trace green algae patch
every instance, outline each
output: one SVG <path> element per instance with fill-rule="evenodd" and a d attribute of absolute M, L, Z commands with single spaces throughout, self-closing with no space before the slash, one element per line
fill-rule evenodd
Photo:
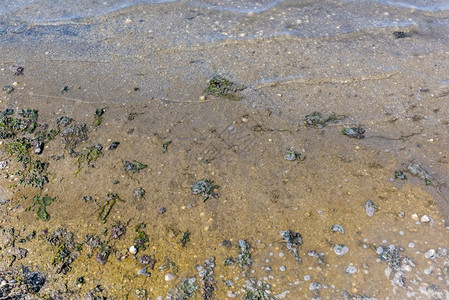
<path fill-rule="evenodd" d="M 105 109 L 101 108 L 102 109 L 97 109 L 94 114 L 94 120 L 92 125 L 95 127 L 96 127 L 100 126 L 103 120 L 103 116 L 105 112 Z"/>
<path fill-rule="evenodd" d="M 328 117 L 323 117 L 321 113 L 319 112 L 313 112 L 310 114 L 305 116 L 304 120 L 304 124 L 309 127 L 323 128 L 325 126 L 329 123 L 334 123 L 339 121 L 342 120 L 348 116 L 344 115 L 340 115 L 332 114 Z"/>
<path fill-rule="evenodd" d="M 22 138 L 18 138 L 12 141 L 5 144 L 3 148 L 4 152 L 8 155 L 15 157 L 17 162 L 24 164 L 28 164 L 29 163 L 31 159 L 30 157 L 29 150 L 31 147 L 31 142 L 29 138 L 23 137 Z"/>
<path fill-rule="evenodd" d="M 41 197 L 37 195 L 33 197 L 33 202 L 32 206 L 26 209 L 28 211 L 32 209 L 36 206 L 38 206 L 36 213 L 37 219 L 48 221 L 50 218 L 50 216 L 46 209 L 46 207 L 53 203 L 55 201 L 56 197 L 51 197 L 47 196 Z"/>
<path fill-rule="evenodd" d="M 33 160 L 25 170 L 17 172 L 20 176 L 19 182 L 21 185 L 34 187 L 36 188 L 43 189 L 44 184 L 49 182 L 47 170 L 49 164 L 47 162 L 43 162 L 39 160 Z"/>
<path fill-rule="evenodd" d="M 103 222 L 101 223 L 106 223 L 108 217 L 111 212 L 112 209 L 115 205 L 117 201 L 126 202 L 120 198 L 117 194 L 113 193 L 109 193 L 108 195 L 107 193 L 106 199 L 104 203 L 100 208 L 100 210 L 98 214 L 99 219 Z"/>
<path fill-rule="evenodd" d="M 168 147 L 172 142 L 173 141 L 168 141 L 164 143 L 163 142 L 162 149 L 162 153 L 165 154 L 168 152 Z"/>
<path fill-rule="evenodd" d="M 91 163 L 96 161 L 97 159 L 103 155 L 102 150 L 103 149 L 102 145 L 98 144 L 88 147 L 84 147 L 77 160 L 77 163 L 78 169 L 75 174 L 75 176 L 81 171 L 82 167 L 82 165 L 86 164 L 87 166 L 91 166 Z"/>
<path fill-rule="evenodd" d="M 181 239 L 180 240 L 181 243 L 183 247 L 186 247 L 190 240 L 190 235 L 191 235 L 190 231 L 185 231 L 187 232 L 184 232 Z"/>
<path fill-rule="evenodd" d="M 237 101 L 241 99 L 241 95 L 238 93 L 245 89 L 245 86 L 238 85 L 233 82 L 218 75 L 216 75 L 209 81 L 203 93 L 207 95 L 212 95 L 218 97 L 227 98 L 228 100 Z"/>
<path fill-rule="evenodd" d="M 134 240 L 134 245 L 137 249 L 141 250 L 145 250 L 147 247 L 147 243 L 149 242 L 149 238 L 145 231 L 143 229 L 147 228 L 145 227 L 147 226 L 143 223 L 137 224 L 134 228 L 137 236 L 136 237 Z"/>
<path fill-rule="evenodd" d="M 130 171 L 134 173 L 138 173 L 143 169 L 147 168 L 148 166 L 145 164 L 139 162 L 135 160 L 133 162 L 127 161 L 124 162 L 124 166 L 126 171 Z"/>

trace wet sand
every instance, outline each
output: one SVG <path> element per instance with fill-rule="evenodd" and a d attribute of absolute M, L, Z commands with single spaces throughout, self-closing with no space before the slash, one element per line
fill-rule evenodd
<path fill-rule="evenodd" d="M 87 123 L 89 139 L 78 145 L 75 151 L 97 144 L 103 145 L 103 155 L 77 173 L 77 157 L 71 157 L 59 136 L 46 144 L 42 154 L 31 156 L 49 162 L 49 181 L 42 190 L 15 185 L 17 176 L 10 177 L 21 166 L 11 161 L 2 171 L 5 203 L 1 205 L 1 271 L 19 270 L 23 264 L 44 274 L 47 278 L 38 295 L 66 299 L 101 296 L 114 299 L 167 297 L 175 300 L 173 289 L 183 278 L 196 277 L 199 298 L 203 287 L 196 266 L 215 256 L 213 298 L 262 299 L 245 297 L 250 277 L 270 285 L 268 297 L 291 299 L 356 299 L 356 295 L 384 299 L 447 299 L 449 288 L 447 244 L 449 205 L 447 154 L 449 117 L 446 49 L 444 35 L 448 28 L 421 24 L 361 29 L 335 35 L 314 35 L 320 30 L 306 27 L 303 35 L 256 36 L 260 20 L 297 7 L 288 3 L 260 13 L 245 15 L 235 27 L 222 25 L 234 20 L 234 14 L 192 6 L 185 15 L 177 16 L 186 3 L 131 7 L 111 14 L 70 24 L 30 25 L 5 32 L 2 45 L 1 86 L 17 84 L 11 94 L 2 93 L 1 108 L 38 108 L 39 122 L 53 126 L 59 116 L 70 116 L 76 124 Z M 201 99 L 209 79 L 218 74 L 246 87 L 239 102 L 209 95 Z M 73 233 L 73 240 L 80 245 L 70 250 L 70 268 L 65 275 L 53 258 L 61 256 L 60 244 L 52 246 L 48 238 L 61 227 Z M 389 8 L 391 15 L 443 22 L 446 11 L 427 12 Z M 206 178 L 218 185 L 218 198 L 203 199 L 191 193 L 192 184 Z M 304 125 L 304 117 L 317 110 L 327 117 L 333 113 L 347 117 L 319 128 Z M 252 262 L 249 268 L 223 264 L 226 258 L 239 256 L 239 240 L 248 241 Z M 57 197 L 47 208 L 50 220 L 36 220 L 36 207 L 28 210 L 35 195 Z M 297 261 L 279 232 L 287 230 L 300 233 L 303 242 L 297 249 L 303 263 Z M 167 26 L 177 24 L 186 33 L 164 38 L 162 29 L 146 34 L 167 13 Z M 128 252 L 137 237 L 134 226 L 143 223 L 149 240 L 136 256 Z M 201 29 L 213 24 L 222 29 L 232 37 L 201 42 Z M 389 268 L 378 246 L 399 248 L 400 264 Z M 116 193 L 123 201 L 116 201 L 104 224 L 98 216 L 109 193 Z M 343 128 L 364 127 L 365 139 L 353 139 L 342 134 Z M 418 163 L 430 175 L 428 183 L 408 170 L 409 163 Z M 136 160 L 149 166 L 137 173 L 126 171 L 123 162 Z M 289 147 L 304 154 L 304 161 L 287 161 L 284 156 Z M 118 239 L 111 238 L 112 225 L 126 225 L 126 233 Z M 154 270 L 138 261 L 143 253 L 156 260 Z M 101 126 L 92 126 L 96 109 L 105 109 Z M 8 69 L 12 65 L 23 65 L 24 76 L 16 76 Z M 377 208 L 372 217 L 367 214 L 364 205 L 370 199 Z M 335 245 L 345 245 L 350 251 L 341 257 L 334 252 Z M 105 265 L 97 260 L 106 246 L 110 254 Z M 97 235 L 101 246 L 92 246 L 84 236 Z M 303 5 L 310 12 L 322 12 L 313 2 Z M 343 235 L 330 229 L 336 223 L 344 228 Z M 392 34 L 399 30 L 411 35 L 400 39 Z M 138 275 L 138 270 L 147 267 L 152 276 Z M 112 141 L 121 142 L 116 150 L 107 150 Z M 403 171 L 407 179 L 394 178 L 397 170 Z M 147 191 L 142 198 L 134 193 L 139 187 Z M 187 231 L 191 239 L 183 246 L 181 240 Z M 18 242 L 35 230 L 37 236 Z M 29 250 L 20 260 L 19 248 Z M 161 146 L 171 140 L 166 154 Z M 165 281 L 168 273 L 175 275 L 173 280 Z M 51 157 L 64 154 L 64 158 L 56 161 Z M 176 265 L 166 268 L 167 259 Z M 356 3 L 345 8 L 357 10 Z M 3 151 L 1 160 L 9 160 Z M 340 5 L 329 1 L 335 9 Z"/>

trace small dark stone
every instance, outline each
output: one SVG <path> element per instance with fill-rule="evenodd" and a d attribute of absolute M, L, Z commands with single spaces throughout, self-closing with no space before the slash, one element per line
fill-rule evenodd
<path fill-rule="evenodd" d="M 14 114 L 14 110 L 9 108 L 8 108 L 1 112 L 1 115 L 5 115 L 6 117 L 6 115 L 10 115 Z"/>
<path fill-rule="evenodd" d="M 138 259 L 139 263 L 140 263 L 144 265 L 148 265 L 148 268 L 153 269 L 154 269 L 155 263 L 156 265 L 156 260 L 150 256 L 145 254 L 144 254 Z"/>
<path fill-rule="evenodd" d="M 114 239 L 119 239 L 126 231 L 126 227 L 122 224 L 116 224 L 118 225 L 113 225 L 111 229 L 111 237 Z"/>
<path fill-rule="evenodd" d="M 25 281 L 29 289 L 32 293 L 38 293 L 44 284 L 45 284 L 46 278 L 43 274 L 37 271 L 32 271 L 27 267 L 23 265 L 22 266 L 22 271 L 25 277 Z"/>
<path fill-rule="evenodd" d="M 69 86 L 63 86 L 60 91 L 61 94 L 65 93 L 69 91 Z"/>
<path fill-rule="evenodd" d="M 15 76 L 24 75 L 24 67 L 18 66 L 12 65 L 14 66 L 10 66 L 9 69 Z"/>
<path fill-rule="evenodd" d="M 147 276 L 145 277 L 150 277 L 151 275 L 150 271 L 149 273 L 147 269 L 148 268 L 141 268 L 143 269 L 139 269 L 137 273 L 138 275 Z"/>
<path fill-rule="evenodd" d="M 84 203 L 85 201 L 85 203 L 93 200 L 94 199 L 90 196 L 83 196 L 82 199 Z"/>
<path fill-rule="evenodd" d="M 403 38 L 410 37 L 411 35 L 405 32 L 401 31 L 396 31 L 394 32 L 393 33 L 394 37 L 398 39 Z"/>
<path fill-rule="evenodd" d="M 232 244 L 228 239 L 227 241 L 226 239 L 222 241 L 221 244 L 223 246 L 228 249 L 231 249 L 232 248 Z"/>
<path fill-rule="evenodd" d="M 35 154 L 40 155 L 43 151 L 44 147 L 44 143 L 40 142 L 38 142 L 35 147 L 34 152 Z"/>
<path fill-rule="evenodd" d="M 108 149 L 110 150 L 114 150 L 117 149 L 118 145 L 119 147 L 120 142 L 116 141 L 114 141 L 109 147 Z"/>
<path fill-rule="evenodd" d="M 167 211 L 165 207 L 161 207 L 158 209 L 158 213 L 160 214 L 163 214 Z"/>
<path fill-rule="evenodd" d="M 63 127 L 65 127 L 69 125 L 70 125 L 70 124 L 73 120 L 72 118 L 65 116 L 59 116 L 57 120 L 57 124 Z"/>
<path fill-rule="evenodd" d="M 84 284 L 85 282 L 85 281 L 84 277 L 79 277 L 78 279 L 77 277 L 76 284 Z"/>
<path fill-rule="evenodd" d="M 103 265 L 107 262 L 109 254 L 110 253 L 102 252 L 97 254 L 96 259 L 101 265 Z"/>
<path fill-rule="evenodd" d="M 139 187 L 140 188 L 136 188 L 134 191 L 135 196 L 140 199 L 141 198 L 143 198 L 144 197 L 146 192 L 143 188 Z"/>
<path fill-rule="evenodd" d="M 3 87 L 3 92 L 7 94 L 10 94 L 15 90 L 14 87 L 7 85 Z"/>
<path fill-rule="evenodd" d="M 51 155 L 50 158 L 56 161 L 57 161 L 64 158 L 64 157 L 63 153 L 62 155 Z"/>

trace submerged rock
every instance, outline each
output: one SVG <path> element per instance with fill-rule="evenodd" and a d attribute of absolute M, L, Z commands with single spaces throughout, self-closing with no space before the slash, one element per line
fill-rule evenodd
<path fill-rule="evenodd" d="M 29 289 L 32 293 L 38 293 L 46 281 L 46 278 L 44 274 L 37 271 L 32 271 L 27 267 L 22 265 L 22 271 L 25 277 L 24 279 Z"/>
<path fill-rule="evenodd" d="M 203 300 L 209 300 L 214 299 L 214 297 L 213 293 L 215 290 L 214 272 L 215 264 L 215 258 L 213 257 L 210 259 L 206 260 L 204 264 L 200 266 L 196 266 L 200 276 L 202 284 L 202 291 L 201 296 Z"/>
<path fill-rule="evenodd" d="M 362 139 L 364 138 L 365 129 L 364 129 L 360 127 L 354 127 L 350 128 L 344 128 L 342 131 L 343 134 L 351 138 Z"/>
<path fill-rule="evenodd" d="M 364 205 L 366 213 L 369 217 L 372 217 L 377 209 L 377 207 L 371 200 L 367 200 Z"/>
<path fill-rule="evenodd" d="M 338 232 L 342 234 L 344 234 L 344 229 L 341 225 L 335 224 L 336 225 L 332 225 L 331 228 L 332 232 Z"/>
<path fill-rule="evenodd" d="M 74 149 L 78 144 L 82 142 L 87 141 L 88 137 L 86 124 L 82 123 L 83 124 L 74 124 L 67 128 L 61 133 L 62 141 L 67 149 Z"/>
<path fill-rule="evenodd" d="M 270 296 L 271 291 L 270 290 L 271 286 L 255 278 L 250 278 L 250 279 L 246 281 L 245 286 L 246 292 L 243 299 L 246 300 L 266 300 L 271 299 Z"/>
<path fill-rule="evenodd" d="M 204 89 L 204 94 L 208 95 L 212 95 L 218 97 L 226 98 L 235 101 L 240 100 L 241 96 L 238 94 L 246 88 L 244 86 L 238 85 L 218 75 L 216 75 L 209 81 L 205 90 Z"/>
<path fill-rule="evenodd" d="M 200 181 L 199 181 L 192 185 L 191 190 L 192 194 L 196 194 L 194 195 L 200 194 L 202 197 L 203 202 L 210 198 L 218 198 L 219 195 L 214 191 L 220 187 L 217 185 L 215 185 L 213 181 L 208 179 L 204 179 Z"/>
<path fill-rule="evenodd" d="M 348 253 L 349 252 L 349 248 L 347 246 L 340 244 L 336 244 L 334 247 L 334 251 L 338 256 L 342 256 Z"/>
<path fill-rule="evenodd" d="M 304 161 L 305 159 L 305 158 L 302 152 L 298 152 L 293 149 L 294 148 L 290 148 L 288 149 L 287 149 L 286 153 L 284 156 L 285 159 L 289 161 Z"/>
<path fill-rule="evenodd" d="M 196 282 L 196 278 L 195 277 L 191 277 L 189 278 L 185 278 L 181 279 L 180 283 L 177 285 L 171 290 L 169 292 L 166 298 L 166 300 L 172 300 L 189 299 L 195 296 L 198 289 L 198 286 Z"/>
<path fill-rule="evenodd" d="M 250 251 L 250 247 L 248 243 L 244 240 L 239 240 L 239 248 L 240 252 L 237 258 L 237 262 L 240 267 L 244 269 L 248 268 L 252 265 L 252 261 Z"/>
<path fill-rule="evenodd" d="M 408 166 L 408 170 L 415 176 L 417 176 L 424 180 L 426 185 L 430 185 L 431 183 L 431 177 L 426 170 L 416 163 L 410 163 Z"/>
<path fill-rule="evenodd" d="M 299 257 L 298 248 L 303 242 L 301 235 L 298 233 L 288 230 L 284 231 L 280 231 L 280 233 L 286 244 L 287 249 L 294 253 L 295 258 L 298 262 L 302 262 L 302 259 Z"/>

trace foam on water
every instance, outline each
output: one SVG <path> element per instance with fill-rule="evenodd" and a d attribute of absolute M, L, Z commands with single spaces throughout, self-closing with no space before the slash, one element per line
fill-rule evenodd
<path fill-rule="evenodd" d="M 12 21 L 23 21 L 36 24 L 42 23 L 46 24 L 51 23 L 58 23 L 62 21 L 79 20 L 87 18 L 94 18 L 100 16 L 126 8 L 144 4 L 156 4 L 179 1 L 177 0 L 142 0 L 122 1 L 118 0 L 100 1 L 87 1 L 53 0 L 49 1 L 41 0 L 34 1 L 30 0 L 20 0 L 16 1 L 9 1 L 0 7 L 0 17 L 5 17 Z"/>

